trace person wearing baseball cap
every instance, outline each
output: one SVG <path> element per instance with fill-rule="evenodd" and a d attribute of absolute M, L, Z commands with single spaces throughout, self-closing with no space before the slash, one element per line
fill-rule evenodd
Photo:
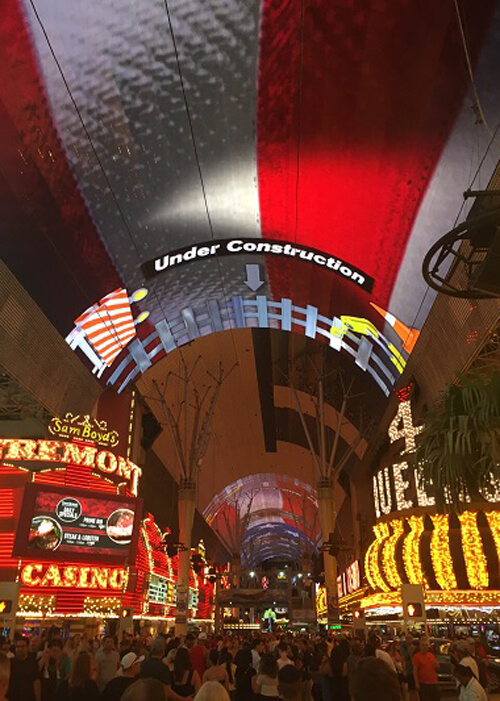
<path fill-rule="evenodd" d="M 120 701 L 124 692 L 136 679 L 141 669 L 141 665 L 145 658 L 144 656 L 139 656 L 134 652 L 129 652 L 122 657 L 121 664 L 121 674 L 108 682 L 102 694 L 102 701 Z"/>
<path fill-rule="evenodd" d="M 456 645 L 459 662 L 460 665 L 469 667 L 472 671 L 475 678 L 479 680 L 479 671 L 478 666 L 476 660 L 472 657 L 470 645 L 467 640 L 459 640 Z"/>
<path fill-rule="evenodd" d="M 206 633 L 202 632 L 198 636 L 197 642 L 193 640 L 187 641 L 188 645 L 190 660 L 193 667 L 198 673 L 201 681 L 207 668 L 208 656 L 208 652 L 206 646 L 207 637 Z"/>

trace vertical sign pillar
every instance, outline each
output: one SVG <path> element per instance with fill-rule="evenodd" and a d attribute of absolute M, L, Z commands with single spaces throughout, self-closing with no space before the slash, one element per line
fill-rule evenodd
<path fill-rule="evenodd" d="M 329 539 L 330 534 L 334 532 L 336 519 L 333 491 L 331 480 L 325 479 L 320 479 L 317 485 L 318 504 L 323 543 L 327 543 Z M 337 558 L 324 551 L 325 584 L 327 592 L 328 624 L 337 623 L 339 618 L 337 580 Z"/>
<path fill-rule="evenodd" d="M 177 588 L 175 630 L 176 636 L 183 636 L 187 635 L 188 617 L 189 595 L 190 555 L 196 496 L 196 488 L 194 483 L 186 481 L 181 483 L 179 491 L 179 540 L 185 549 L 180 551 L 179 556 L 179 568 Z"/>
<path fill-rule="evenodd" d="M 409 626 L 422 626 L 425 631 L 426 623 L 425 592 L 424 587 L 420 584 L 403 584 L 401 590 L 403 618 L 403 627 L 406 632 Z"/>
<path fill-rule="evenodd" d="M 234 589 L 239 589 L 241 582 L 241 562 L 239 554 L 233 554 L 231 561 L 231 565 L 230 569 L 231 575 L 231 587 Z M 240 615 L 240 611 L 239 607 L 233 607 L 232 612 L 233 616 L 239 619 Z"/>
<path fill-rule="evenodd" d="M 221 578 L 217 577 L 215 585 L 214 597 L 215 605 L 215 629 L 216 633 L 222 632 L 223 628 L 223 605 L 220 600 L 220 592 L 222 589 L 222 585 Z"/>

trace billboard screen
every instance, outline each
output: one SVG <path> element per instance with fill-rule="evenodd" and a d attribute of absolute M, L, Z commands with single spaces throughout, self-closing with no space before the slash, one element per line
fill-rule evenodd
<path fill-rule="evenodd" d="M 13 555 L 38 559 L 85 561 L 103 560 L 122 563 L 134 557 L 141 520 L 142 500 L 136 498 L 92 492 L 70 488 L 31 484 L 26 485 L 21 517 L 14 547 Z"/>

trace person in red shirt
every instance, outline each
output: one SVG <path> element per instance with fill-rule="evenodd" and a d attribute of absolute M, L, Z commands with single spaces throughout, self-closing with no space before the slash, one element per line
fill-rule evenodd
<path fill-rule="evenodd" d="M 206 634 L 202 632 L 198 637 L 197 641 L 191 633 L 186 638 L 186 645 L 189 651 L 189 656 L 193 669 L 198 672 L 201 680 L 207 668 L 207 659 L 208 653 L 204 643 L 206 639 Z"/>
<path fill-rule="evenodd" d="M 415 684 L 419 694 L 420 701 L 438 701 L 440 697 L 437 673 L 439 664 L 433 652 L 431 652 L 428 639 L 425 635 L 420 638 L 419 645 L 419 651 L 414 654 L 412 661 Z"/>

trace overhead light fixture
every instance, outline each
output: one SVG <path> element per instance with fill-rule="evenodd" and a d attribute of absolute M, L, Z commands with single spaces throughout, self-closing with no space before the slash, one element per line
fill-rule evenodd
<path fill-rule="evenodd" d="M 256 573 L 254 571 L 250 571 L 252 572 L 249 572 L 249 576 L 251 577 L 255 577 Z"/>

